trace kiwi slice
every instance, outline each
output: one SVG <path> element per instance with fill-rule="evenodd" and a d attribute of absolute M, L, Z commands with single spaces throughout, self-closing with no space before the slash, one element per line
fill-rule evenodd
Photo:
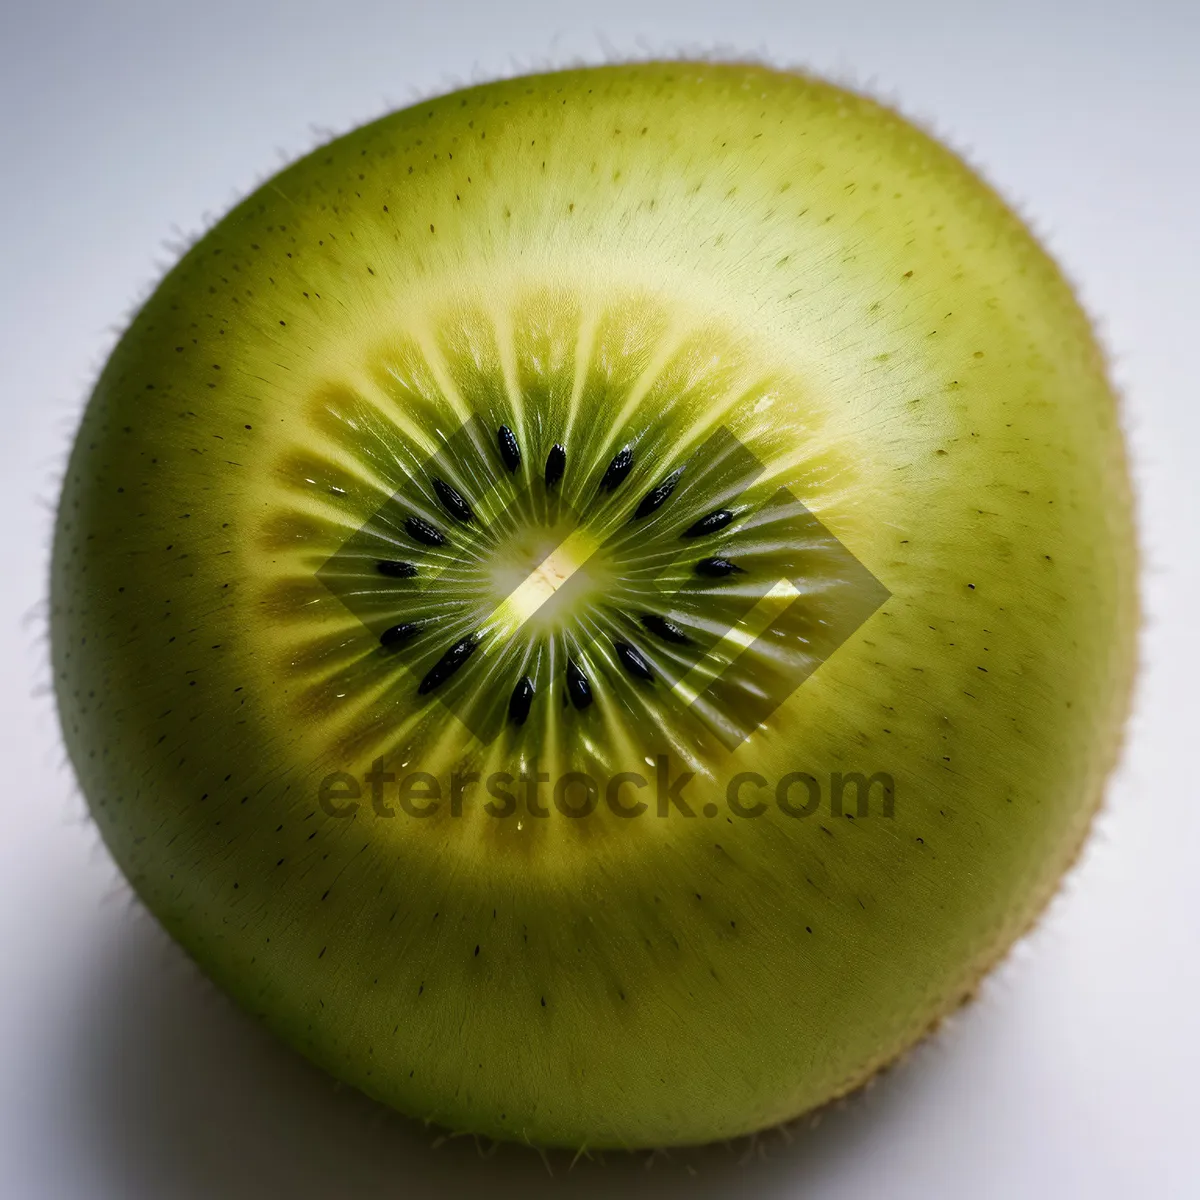
<path fill-rule="evenodd" d="M 449 1128 L 546 1145 L 644 1147 L 725 1139 L 788 1119 L 859 1085 L 953 1009 L 1038 913 L 1080 845 L 1115 754 L 1133 669 L 1136 561 L 1117 408 L 1089 327 L 1060 275 L 1008 208 L 955 157 L 883 106 L 821 82 L 756 67 L 674 63 L 583 69 L 485 85 L 399 111 L 316 150 L 250 196 L 186 252 L 135 318 L 102 373 L 83 418 L 62 490 L 52 567 L 52 651 L 64 738 L 100 831 L 140 897 L 214 979 L 314 1061 L 385 1103 Z"/>

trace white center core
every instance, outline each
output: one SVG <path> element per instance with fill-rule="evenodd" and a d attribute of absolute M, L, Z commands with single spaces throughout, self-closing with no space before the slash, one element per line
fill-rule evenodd
<path fill-rule="evenodd" d="M 595 551 L 597 544 L 593 535 L 581 528 L 577 528 L 540 563 L 531 572 L 495 609 L 488 623 L 499 622 L 515 630 L 532 618 L 578 573 Z"/>

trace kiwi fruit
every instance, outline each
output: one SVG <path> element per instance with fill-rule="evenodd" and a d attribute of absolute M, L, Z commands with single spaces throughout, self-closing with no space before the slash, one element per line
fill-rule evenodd
<path fill-rule="evenodd" d="M 1056 267 L 1009 208 L 958 157 L 883 105 L 821 81 L 753 65 L 670 62 L 571 70 L 473 87 L 396 112 L 322 146 L 260 187 L 186 251 L 131 322 L 96 383 L 66 470 L 53 547 L 51 645 L 64 739 L 100 833 L 140 898 L 216 982 L 327 1071 L 401 1111 L 452 1129 L 551 1147 L 654 1147 L 730 1138 L 784 1121 L 861 1085 L 950 1012 L 1036 917 L 1080 847 L 1117 751 L 1134 665 L 1137 566 L 1118 407 L 1088 322 Z"/>

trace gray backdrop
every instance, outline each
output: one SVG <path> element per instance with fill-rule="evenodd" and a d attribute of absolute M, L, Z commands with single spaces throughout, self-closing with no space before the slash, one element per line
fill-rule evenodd
<path fill-rule="evenodd" d="M 0 387 L 5 566 L 0 594 L 0 746 L 5 776 L 0 877 L 0 1195 L 25 1198 L 156 1200 L 477 1195 L 671 1195 L 839 1198 L 1200 1196 L 1194 1130 L 1200 916 L 1196 726 L 1200 328 L 1200 15 L 1183 0 L 1008 0 L 1004 3 L 798 0 L 533 0 L 460 2 L 207 0 L 203 3 L 4 0 L 0 18 Z M 980 1001 L 865 1096 L 826 1116 L 820 1128 L 720 1150 L 573 1169 L 508 1150 L 485 1162 L 469 1140 L 430 1149 L 431 1136 L 334 1087 L 250 1025 L 200 979 L 136 908 L 85 818 L 61 752 L 46 683 L 43 592 L 55 484 L 82 399 L 123 315 L 153 281 L 179 231 L 195 231 L 322 128 L 336 130 L 452 84 L 573 59 L 719 48 L 808 65 L 888 96 L 967 153 L 1025 213 L 1078 284 L 1113 355 L 1136 456 L 1146 557 L 1145 671 L 1126 756 L 1095 838 L 1042 926 L 987 983 Z"/>

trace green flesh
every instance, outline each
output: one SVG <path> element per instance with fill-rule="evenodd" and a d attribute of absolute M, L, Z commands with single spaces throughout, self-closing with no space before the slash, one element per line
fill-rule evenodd
<path fill-rule="evenodd" d="M 731 1137 L 792 1117 L 864 1081 L 955 1005 L 1038 912 L 1078 848 L 1114 758 L 1133 668 L 1135 558 L 1122 441 L 1101 358 L 1066 284 L 1017 220 L 957 159 L 886 109 L 824 84 L 755 68 L 673 64 L 602 68 L 487 85 L 396 113 L 318 150 L 257 191 L 186 254 L 135 320 L 98 381 L 70 461 L 54 544 L 51 641 L 65 740 L 102 834 L 141 898 L 215 979 L 314 1061 L 405 1112 L 474 1133 L 568 1146 L 654 1146 Z M 700 718 L 673 686 L 673 649 L 638 622 L 652 611 L 713 642 L 778 545 L 769 502 L 784 487 L 808 515 L 800 593 L 810 638 L 811 676 L 732 750 L 721 734 L 785 647 L 761 638 Z M 499 771 L 644 775 L 620 795 L 650 810 L 629 820 L 602 803 L 587 819 L 527 812 L 491 816 L 484 782 L 467 783 L 452 805 L 450 777 Z M 364 793 L 352 817 L 330 817 L 318 797 L 331 771 L 363 778 L 377 759 L 395 774 L 430 772 L 444 793 L 432 816 L 408 816 L 388 782 L 383 817 Z M 827 785 L 820 813 L 795 820 L 749 784 L 742 800 L 772 803 L 759 819 L 731 815 L 725 787 L 735 774 L 809 772 Z M 434 455 L 478 519 L 457 523 L 427 490 L 425 511 L 451 544 L 424 548 L 403 533 L 404 497 Z M 506 597 L 576 528 L 586 566 L 524 625 L 504 608 Z M 895 813 L 830 815 L 831 772 L 893 776 Z M 689 457 L 722 429 L 764 469 L 734 503 L 719 462 Z M 422 697 L 417 684 L 451 643 L 482 628 L 492 633 L 446 686 Z M 729 530 L 694 544 L 678 532 L 726 502 L 739 513 Z M 562 701 L 568 655 L 586 670 L 596 699 L 585 711 Z M 695 560 L 736 549 L 746 577 L 699 581 Z M 686 462 L 677 490 L 651 518 L 629 520 L 641 497 Z M 656 812 L 663 757 L 692 814 Z M 637 646 L 656 670 L 649 684 L 621 669 L 613 639 Z M 635 448 L 631 474 L 609 495 L 597 481 L 622 446 Z M 536 685 L 525 724 L 503 720 L 520 676 Z M 502 423 L 515 432 L 522 468 L 508 473 L 492 439 Z M 409 620 L 428 624 L 398 651 L 380 647 L 383 630 Z M 555 442 L 568 450 L 563 480 L 548 492 L 541 471 Z M 376 561 L 415 561 L 417 579 L 382 578 Z M 490 713 L 486 744 L 452 714 Z M 473 451 L 447 439 L 478 417 Z"/>

